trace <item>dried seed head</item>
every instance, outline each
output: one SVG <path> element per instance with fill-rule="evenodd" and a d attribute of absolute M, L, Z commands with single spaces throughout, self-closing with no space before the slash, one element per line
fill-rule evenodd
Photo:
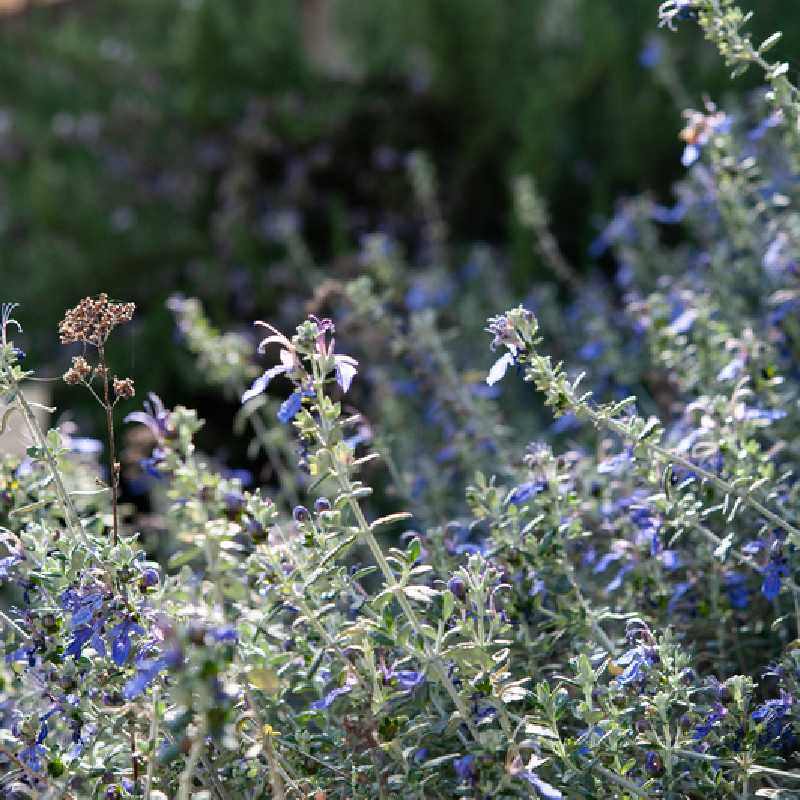
<path fill-rule="evenodd" d="M 80 374 L 73 366 L 62 375 L 63 379 L 67 384 L 74 385 L 81 383 L 82 379 Z"/>
<path fill-rule="evenodd" d="M 92 367 L 83 356 L 77 356 L 72 358 L 72 368 L 80 375 L 81 379 L 85 379 L 92 373 Z"/>
<path fill-rule="evenodd" d="M 135 392 L 134 381 L 130 378 L 125 378 L 121 379 L 115 376 L 113 382 L 113 388 L 115 396 L 120 399 L 129 399 L 135 396 Z"/>
<path fill-rule="evenodd" d="M 135 310 L 134 303 L 115 303 L 109 302 L 107 294 L 103 293 L 96 298 L 86 297 L 75 307 L 67 311 L 64 318 L 59 324 L 61 344 L 80 343 L 89 344 L 99 347 L 103 346 L 112 330 L 119 325 L 131 320 Z"/>

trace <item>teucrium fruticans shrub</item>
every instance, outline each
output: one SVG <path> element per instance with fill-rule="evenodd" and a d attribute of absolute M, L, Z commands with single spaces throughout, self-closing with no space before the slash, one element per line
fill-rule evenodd
<path fill-rule="evenodd" d="M 456 279 L 445 268 L 453 253 L 436 202 L 435 177 L 422 155 L 409 164 L 428 238 L 423 275 L 405 267 L 399 246 L 383 235 L 364 240 L 361 277 L 318 293 L 319 308 L 289 335 L 269 326 L 258 357 L 245 336 L 217 333 L 194 299 L 173 298 L 179 330 L 209 381 L 244 402 L 235 431 L 252 434 L 251 455 L 269 462 L 265 485 L 251 489 L 198 447 L 203 424 L 195 412 L 150 395 L 143 410 L 127 414 L 153 446 L 140 467 L 164 502 L 157 548 L 116 508 L 118 465 L 113 453 L 106 473 L 83 440 L 40 428 L 27 389 L 20 310 L 3 306 L 0 352 L 1 427 L 27 431 L 28 454 L 0 460 L 0 570 L 4 656 L 0 669 L 0 786 L 4 797 L 171 798 L 577 797 L 598 798 L 781 797 L 800 787 L 797 757 L 800 626 L 798 483 L 798 324 L 795 91 L 784 68 L 746 40 L 740 11 L 730 2 L 674 0 L 660 7 L 667 26 L 695 17 L 735 70 L 750 64 L 763 70 L 770 89 L 737 116 L 709 106 L 686 115 L 684 162 L 689 168 L 671 207 L 644 197 L 625 200 L 592 249 L 611 252 L 618 268 L 615 283 L 577 277 L 547 230 L 547 214 L 530 178 L 515 183 L 520 217 L 572 300 L 564 308 L 554 287 L 536 287 L 522 307 L 504 296 L 496 254 L 476 247 Z M 131 399 L 133 383 L 111 379 L 104 348 L 107 336 L 133 309 L 102 297 L 84 300 L 66 316 L 61 337 L 96 349 L 76 356 L 65 378 L 95 390 L 113 435 L 115 398 Z M 508 299 L 511 310 L 488 321 L 495 363 L 485 370 L 475 345 L 490 307 Z M 537 392 L 497 401 L 518 375 Z M 682 245 L 668 247 L 660 234 L 664 225 L 682 225 Z M 339 328 L 320 311 L 330 306 Z"/>

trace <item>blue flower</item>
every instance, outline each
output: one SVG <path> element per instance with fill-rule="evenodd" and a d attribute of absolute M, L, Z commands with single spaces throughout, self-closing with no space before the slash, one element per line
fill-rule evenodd
<path fill-rule="evenodd" d="M 715 724 L 726 716 L 727 710 L 721 704 L 717 703 L 715 705 L 702 722 L 696 726 L 693 738 L 697 741 L 704 739 L 710 732 Z"/>
<path fill-rule="evenodd" d="M 550 784 L 544 781 L 534 772 L 528 770 L 524 770 L 518 774 L 529 783 L 535 790 L 539 797 L 543 800 L 562 800 L 563 796 L 561 792 Z"/>
<path fill-rule="evenodd" d="M 452 287 L 445 285 L 439 286 L 421 281 L 416 281 L 411 286 L 406 293 L 405 300 L 406 307 L 411 311 L 419 311 L 431 307 L 439 307 L 446 306 L 450 301 L 452 297 Z"/>
<path fill-rule="evenodd" d="M 117 666 L 123 666 L 127 661 L 131 650 L 132 644 L 130 638 L 132 634 L 144 635 L 145 631 L 141 626 L 130 619 L 115 626 L 110 632 L 112 659 Z"/>
<path fill-rule="evenodd" d="M 540 480 L 536 481 L 527 482 L 516 487 L 509 495 L 506 501 L 506 505 L 512 505 L 519 506 L 546 489 L 548 484 L 544 481 Z"/>
<path fill-rule="evenodd" d="M 564 433 L 579 427 L 580 423 L 576 415 L 572 412 L 569 412 L 557 418 L 550 428 L 552 432 L 557 434 Z"/>
<path fill-rule="evenodd" d="M 661 60 L 663 53 L 663 45 L 658 39 L 651 37 L 643 49 L 639 52 L 639 62 L 641 66 L 647 69 L 651 69 L 658 65 Z"/>
<path fill-rule="evenodd" d="M 631 449 L 628 449 L 607 459 L 600 463 L 597 468 L 597 472 L 601 474 L 618 474 L 624 468 L 632 464 L 634 460 Z"/>
<path fill-rule="evenodd" d="M 328 692 L 328 693 L 318 700 L 311 703 L 310 708 L 317 710 L 328 709 L 333 703 L 339 697 L 350 692 L 352 687 L 351 685 L 344 685 L 346 686 L 337 687 Z"/>
<path fill-rule="evenodd" d="M 238 642 L 239 636 L 236 627 L 231 625 L 223 625 L 211 629 L 209 635 L 212 640 L 219 643 L 234 644 Z"/>
<path fill-rule="evenodd" d="M 744 359 L 740 356 L 735 358 L 719 371 L 716 379 L 721 382 L 727 382 L 733 380 L 739 376 L 745 365 Z"/>
<path fill-rule="evenodd" d="M 475 757 L 472 755 L 466 755 L 453 761 L 453 767 L 460 782 L 472 781 L 476 776 Z"/>
<path fill-rule="evenodd" d="M 19 759 L 29 767 L 33 772 L 40 772 L 42 769 L 42 757 L 46 756 L 47 750 L 39 743 L 37 743 L 23 750 L 19 754 Z"/>
<path fill-rule="evenodd" d="M 156 658 L 143 658 L 137 659 L 137 674 L 125 684 L 122 691 L 123 697 L 127 700 L 132 700 L 144 692 L 160 673 L 169 667 L 175 665 L 178 660 L 178 654 L 164 654 Z"/>
<path fill-rule="evenodd" d="M 277 413 L 277 417 L 280 422 L 287 425 L 297 414 L 301 409 L 303 397 L 310 397 L 314 395 L 313 390 L 302 390 L 298 389 L 289 396 L 281 405 Z"/>
<path fill-rule="evenodd" d="M 613 563 L 617 561 L 622 557 L 620 553 L 610 552 L 604 555 L 594 566 L 592 570 L 593 574 L 599 574 L 603 572 Z"/>
<path fill-rule="evenodd" d="M 769 744 L 778 740 L 781 745 L 793 745 L 794 736 L 791 723 L 783 720 L 792 711 L 793 697 L 783 691 L 780 698 L 767 701 L 752 712 L 751 716 L 754 721 L 765 727 L 758 741 L 763 745 Z"/>
<path fill-rule="evenodd" d="M 745 419 L 753 421 L 764 422 L 768 423 L 782 419 L 787 416 L 787 412 L 785 410 L 779 409 L 772 410 L 768 409 L 753 408 L 745 410 Z"/>
<path fill-rule="evenodd" d="M 773 699 L 767 701 L 752 712 L 751 716 L 754 721 L 759 722 L 769 722 L 769 721 L 783 718 L 791 709 L 793 700 L 791 695 L 785 693 L 778 699 Z"/>
<path fill-rule="evenodd" d="M 772 601 L 778 596 L 781 586 L 781 577 L 788 575 L 788 570 L 783 559 L 772 558 L 763 571 L 764 578 L 761 589 L 762 593 L 768 600 Z"/>
<path fill-rule="evenodd" d="M 397 680 L 400 687 L 406 690 L 412 690 L 423 684 L 425 680 L 423 673 L 409 670 L 401 670 L 394 673 L 394 676 Z"/>
<path fill-rule="evenodd" d="M 586 361 L 593 361 L 600 357 L 606 349 L 607 347 L 606 343 L 601 340 L 591 340 L 582 346 L 578 352 L 578 357 Z"/>
<path fill-rule="evenodd" d="M 747 578 L 741 574 L 734 571 L 727 571 L 724 577 L 725 587 L 729 602 L 732 608 L 737 609 L 743 609 L 747 607 L 749 602 L 749 591 L 747 587 Z"/>
<path fill-rule="evenodd" d="M 615 661 L 616 665 L 620 667 L 625 667 L 623 673 L 616 678 L 618 684 L 626 685 L 635 681 L 644 679 L 647 671 L 655 662 L 655 653 L 652 648 L 646 647 L 640 645 L 631 649 L 626 652 Z"/>
<path fill-rule="evenodd" d="M 770 129 L 779 126 L 783 121 L 783 111 L 779 109 L 766 117 L 754 128 L 748 132 L 748 137 L 751 141 L 756 142 L 762 139 Z"/>
<path fill-rule="evenodd" d="M 678 202 L 672 207 L 665 206 L 658 204 L 654 204 L 651 209 L 651 218 L 655 221 L 662 224 L 674 225 L 679 223 L 685 218 L 687 211 L 687 207 L 683 202 Z"/>
<path fill-rule="evenodd" d="M 280 352 L 281 363 L 267 370 L 259 377 L 254 381 L 249 389 L 243 393 L 241 400 L 242 404 L 246 403 L 251 399 L 265 392 L 269 385 L 272 379 L 279 375 L 291 372 L 295 366 L 295 358 L 289 350 L 283 349 Z"/>
<path fill-rule="evenodd" d="M 692 584 L 688 582 L 681 582 L 676 584 L 674 588 L 667 607 L 670 613 L 674 612 L 683 597 L 689 592 L 692 587 Z"/>
<path fill-rule="evenodd" d="M 13 567 L 24 559 L 22 557 L 15 555 L 10 555 L 1 559 L 0 560 L 0 580 L 8 578 Z"/>
<path fill-rule="evenodd" d="M 605 593 L 612 593 L 618 590 L 621 586 L 628 572 L 632 570 L 634 566 L 631 562 L 622 566 L 617 574 L 605 588 Z"/>
<path fill-rule="evenodd" d="M 645 759 L 645 768 L 648 773 L 655 776 L 660 775 L 663 771 L 664 767 L 660 757 L 655 751 L 647 751 Z"/>

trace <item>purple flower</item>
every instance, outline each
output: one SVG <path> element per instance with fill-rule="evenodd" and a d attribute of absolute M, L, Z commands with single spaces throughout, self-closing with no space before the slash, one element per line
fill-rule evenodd
<path fill-rule="evenodd" d="M 150 393 L 147 400 L 144 404 L 145 411 L 129 413 L 123 420 L 126 423 L 133 422 L 137 422 L 144 425 L 150 429 L 157 441 L 161 442 L 167 437 L 170 432 L 169 422 L 170 414 L 165 408 L 160 398 L 155 393 Z"/>

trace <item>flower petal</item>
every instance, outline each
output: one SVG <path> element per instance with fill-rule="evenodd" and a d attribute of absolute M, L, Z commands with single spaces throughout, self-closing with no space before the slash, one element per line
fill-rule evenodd
<path fill-rule="evenodd" d="M 497 360 L 491 368 L 489 374 L 486 379 L 486 383 L 490 386 L 492 386 L 498 382 L 504 377 L 509 366 L 511 366 L 514 362 L 514 356 L 509 352 L 507 352 Z"/>

